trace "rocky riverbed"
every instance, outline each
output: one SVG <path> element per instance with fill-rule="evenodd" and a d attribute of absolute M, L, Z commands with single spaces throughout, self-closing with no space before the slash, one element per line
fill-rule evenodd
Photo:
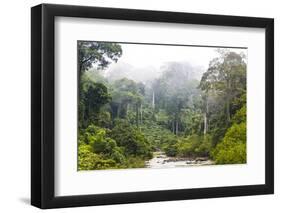
<path fill-rule="evenodd" d="M 172 157 L 168 157 L 164 152 L 158 151 L 160 152 L 154 152 L 153 154 L 153 158 L 146 162 L 146 167 L 149 168 L 171 168 L 178 167 L 197 166 L 210 165 L 214 164 L 213 161 L 212 161 L 207 158 L 202 157 L 192 158 L 184 158 Z"/>

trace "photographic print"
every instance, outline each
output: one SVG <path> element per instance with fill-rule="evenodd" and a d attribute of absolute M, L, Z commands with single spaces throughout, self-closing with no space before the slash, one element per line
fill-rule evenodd
<path fill-rule="evenodd" d="M 42 209 L 85 206 L 210 198 L 274 194 L 274 19 L 269 18 L 159 11 L 49 4 L 40 4 L 31 8 L 31 204 Z"/>
<path fill-rule="evenodd" d="M 246 150 L 246 90 L 247 48 L 237 47 L 216 47 L 206 46 L 128 43 L 105 42 L 95 41 L 78 41 L 78 73 L 79 77 L 78 126 L 78 170 L 126 169 L 131 168 L 166 168 L 226 164 L 245 164 L 247 159 Z"/>

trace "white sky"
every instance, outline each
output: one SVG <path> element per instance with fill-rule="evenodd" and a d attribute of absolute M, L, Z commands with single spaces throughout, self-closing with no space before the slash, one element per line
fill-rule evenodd
<path fill-rule="evenodd" d="M 119 62 L 124 62 L 132 65 L 136 67 L 153 66 L 157 67 L 162 65 L 163 63 L 173 61 L 186 61 L 195 66 L 203 66 L 204 68 L 208 68 L 209 63 L 213 58 L 219 56 L 215 50 L 219 48 L 207 47 L 180 46 L 155 45 L 137 44 L 121 44 L 123 52 L 122 56 L 119 60 Z M 230 50 L 239 53 L 247 50 L 241 49 L 227 48 Z"/>
<path fill-rule="evenodd" d="M 149 72 L 153 70 L 158 73 L 161 72 L 160 67 L 167 62 L 188 62 L 191 66 L 196 67 L 198 66 L 204 68 L 202 69 L 207 70 L 210 61 L 219 55 L 216 51 L 219 48 L 213 47 L 204 47 L 182 46 L 161 45 L 145 44 L 127 44 L 121 43 L 121 45 L 123 52 L 117 63 L 113 63 L 108 67 L 108 71 L 112 70 L 122 64 L 126 64 L 131 66 L 139 70 L 144 70 L 149 67 Z M 247 49 L 227 48 L 231 51 L 237 52 L 238 53 L 243 52 L 247 55 Z M 151 74 L 152 76 L 156 75 L 151 73 L 143 73 L 143 74 L 147 75 Z"/>

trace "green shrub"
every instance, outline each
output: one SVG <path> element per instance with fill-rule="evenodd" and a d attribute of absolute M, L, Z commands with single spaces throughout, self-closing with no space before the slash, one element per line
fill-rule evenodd
<path fill-rule="evenodd" d="M 103 128 L 98 127 L 94 125 L 90 125 L 84 132 L 83 134 L 79 135 L 78 154 L 79 157 L 78 162 L 78 169 L 81 170 L 102 169 L 115 168 L 119 168 L 126 160 L 125 156 L 124 156 L 122 148 L 118 147 L 115 140 L 107 136 L 107 130 Z"/>
<path fill-rule="evenodd" d="M 177 155 L 178 154 L 178 150 L 177 145 L 178 141 L 176 137 L 174 136 L 168 136 L 166 137 L 162 137 L 161 140 L 162 147 L 167 156 L 173 157 Z"/>
<path fill-rule="evenodd" d="M 197 156 L 204 157 L 208 157 L 212 146 L 212 139 L 210 135 L 195 135 L 195 134 L 186 138 L 182 138 L 179 142 L 177 146 L 178 146 L 178 155 L 182 157 L 199 157 Z"/>
<path fill-rule="evenodd" d="M 124 147 L 124 152 L 127 156 L 130 155 L 148 157 L 152 156 L 151 153 L 151 147 L 149 143 L 142 133 L 137 128 L 130 124 L 125 120 L 119 120 L 115 123 L 115 127 L 112 130 L 110 134 L 111 138 L 113 138 L 116 142 L 118 146 L 123 147 Z"/>
<path fill-rule="evenodd" d="M 115 168 L 116 166 L 116 162 L 112 159 L 101 159 L 103 158 L 99 155 L 92 152 L 91 149 L 92 149 L 90 145 L 84 144 L 79 144 L 78 151 L 78 170 L 85 170 L 102 169 Z"/>
<path fill-rule="evenodd" d="M 187 141 L 188 140 L 182 140 L 181 142 L 177 144 L 178 154 L 181 157 L 190 157 L 194 156 L 195 153 L 194 152 L 195 148 L 193 143 L 192 145 L 192 143 Z"/>
<path fill-rule="evenodd" d="M 145 162 L 143 158 L 142 157 L 134 156 L 128 156 L 126 161 L 123 167 L 124 168 L 144 168 L 145 166 Z"/>
<path fill-rule="evenodd" d="M 122 150 L 118 147 L 115 147 L 111 155 L 110 154 L 110 158 L 111 158 L 116 162 L 119 164 L 124 164 L 126 161 L 125 155 L 124 157 Z"/>
<path fill-rule="evenodd" d="M 167 156 L 174 157 L 178 154 L 178 149 L 176 144 L 166 144 L 168 145 L 164 146 L 164 150 Z"/>
<path fill-rule="evenodd" d="M 212 148 L 212 138 L 211 136 L 206 134 L 207 135 L 201 136 L 201 143 L 199 143 L 198 147 L 195 148 L 195 152 L 197 156 L 199 156 L 206 157 L 210 155 L 210 152 Z"/>
<path fill-rule="evenodd" d="M 109 138 L 100 138 L 94 141 L 92 147 L 93 145 L 93 149 L 94 153 L 103 154 L 109 154 L 109 155 L 113 153 L 113 151 L 116 147 L 116 143 L 113 139 Z"/>
<path fill-rule="evenodd" d="M 246 124 L 247 123 L 243 122 L 239 124 L 233 124 L 227 131 L 224 138 L 223 138 L 222 142 L 219 143 L 212 152 L 212 156 L 217 164 L 229 164 L 246 163 Z"/>
<path fill-rule="evenodd" d="M 244 106 L 236 112 L 232 119 L 233 124 L 234 123 L 237 123 L 238 124 L 242 122 L 246 122 L 246 105 L 242 105 Z"/>

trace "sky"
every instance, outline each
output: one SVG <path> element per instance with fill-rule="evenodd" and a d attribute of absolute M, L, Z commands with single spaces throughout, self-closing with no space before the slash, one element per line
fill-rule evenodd
<path fill-rule="evenodd" d="M 182 62 L 189 63 L 193 67 L 200 67 L 201 70 L 207 70 L 210 61 L 214 58 L 218 56 L 217 49 L 219 48 L 213 47 L 204 47 L 184 46 L 158 45 L 136 44 L 120 43 L 123 53 L 121 57 L 117 63 L 113 63 L 108 67 L 106 72 L 107 74 L 112 73 L 117 71 L 122 72 L 127 75 L 134 80 L 143 81 L 160 76 L 162 71 L 161 66 L 168 62 Z M 227 48 L 231 51 L 239 53 L 243 52 L 247 55 L 247 49 Z"/>

